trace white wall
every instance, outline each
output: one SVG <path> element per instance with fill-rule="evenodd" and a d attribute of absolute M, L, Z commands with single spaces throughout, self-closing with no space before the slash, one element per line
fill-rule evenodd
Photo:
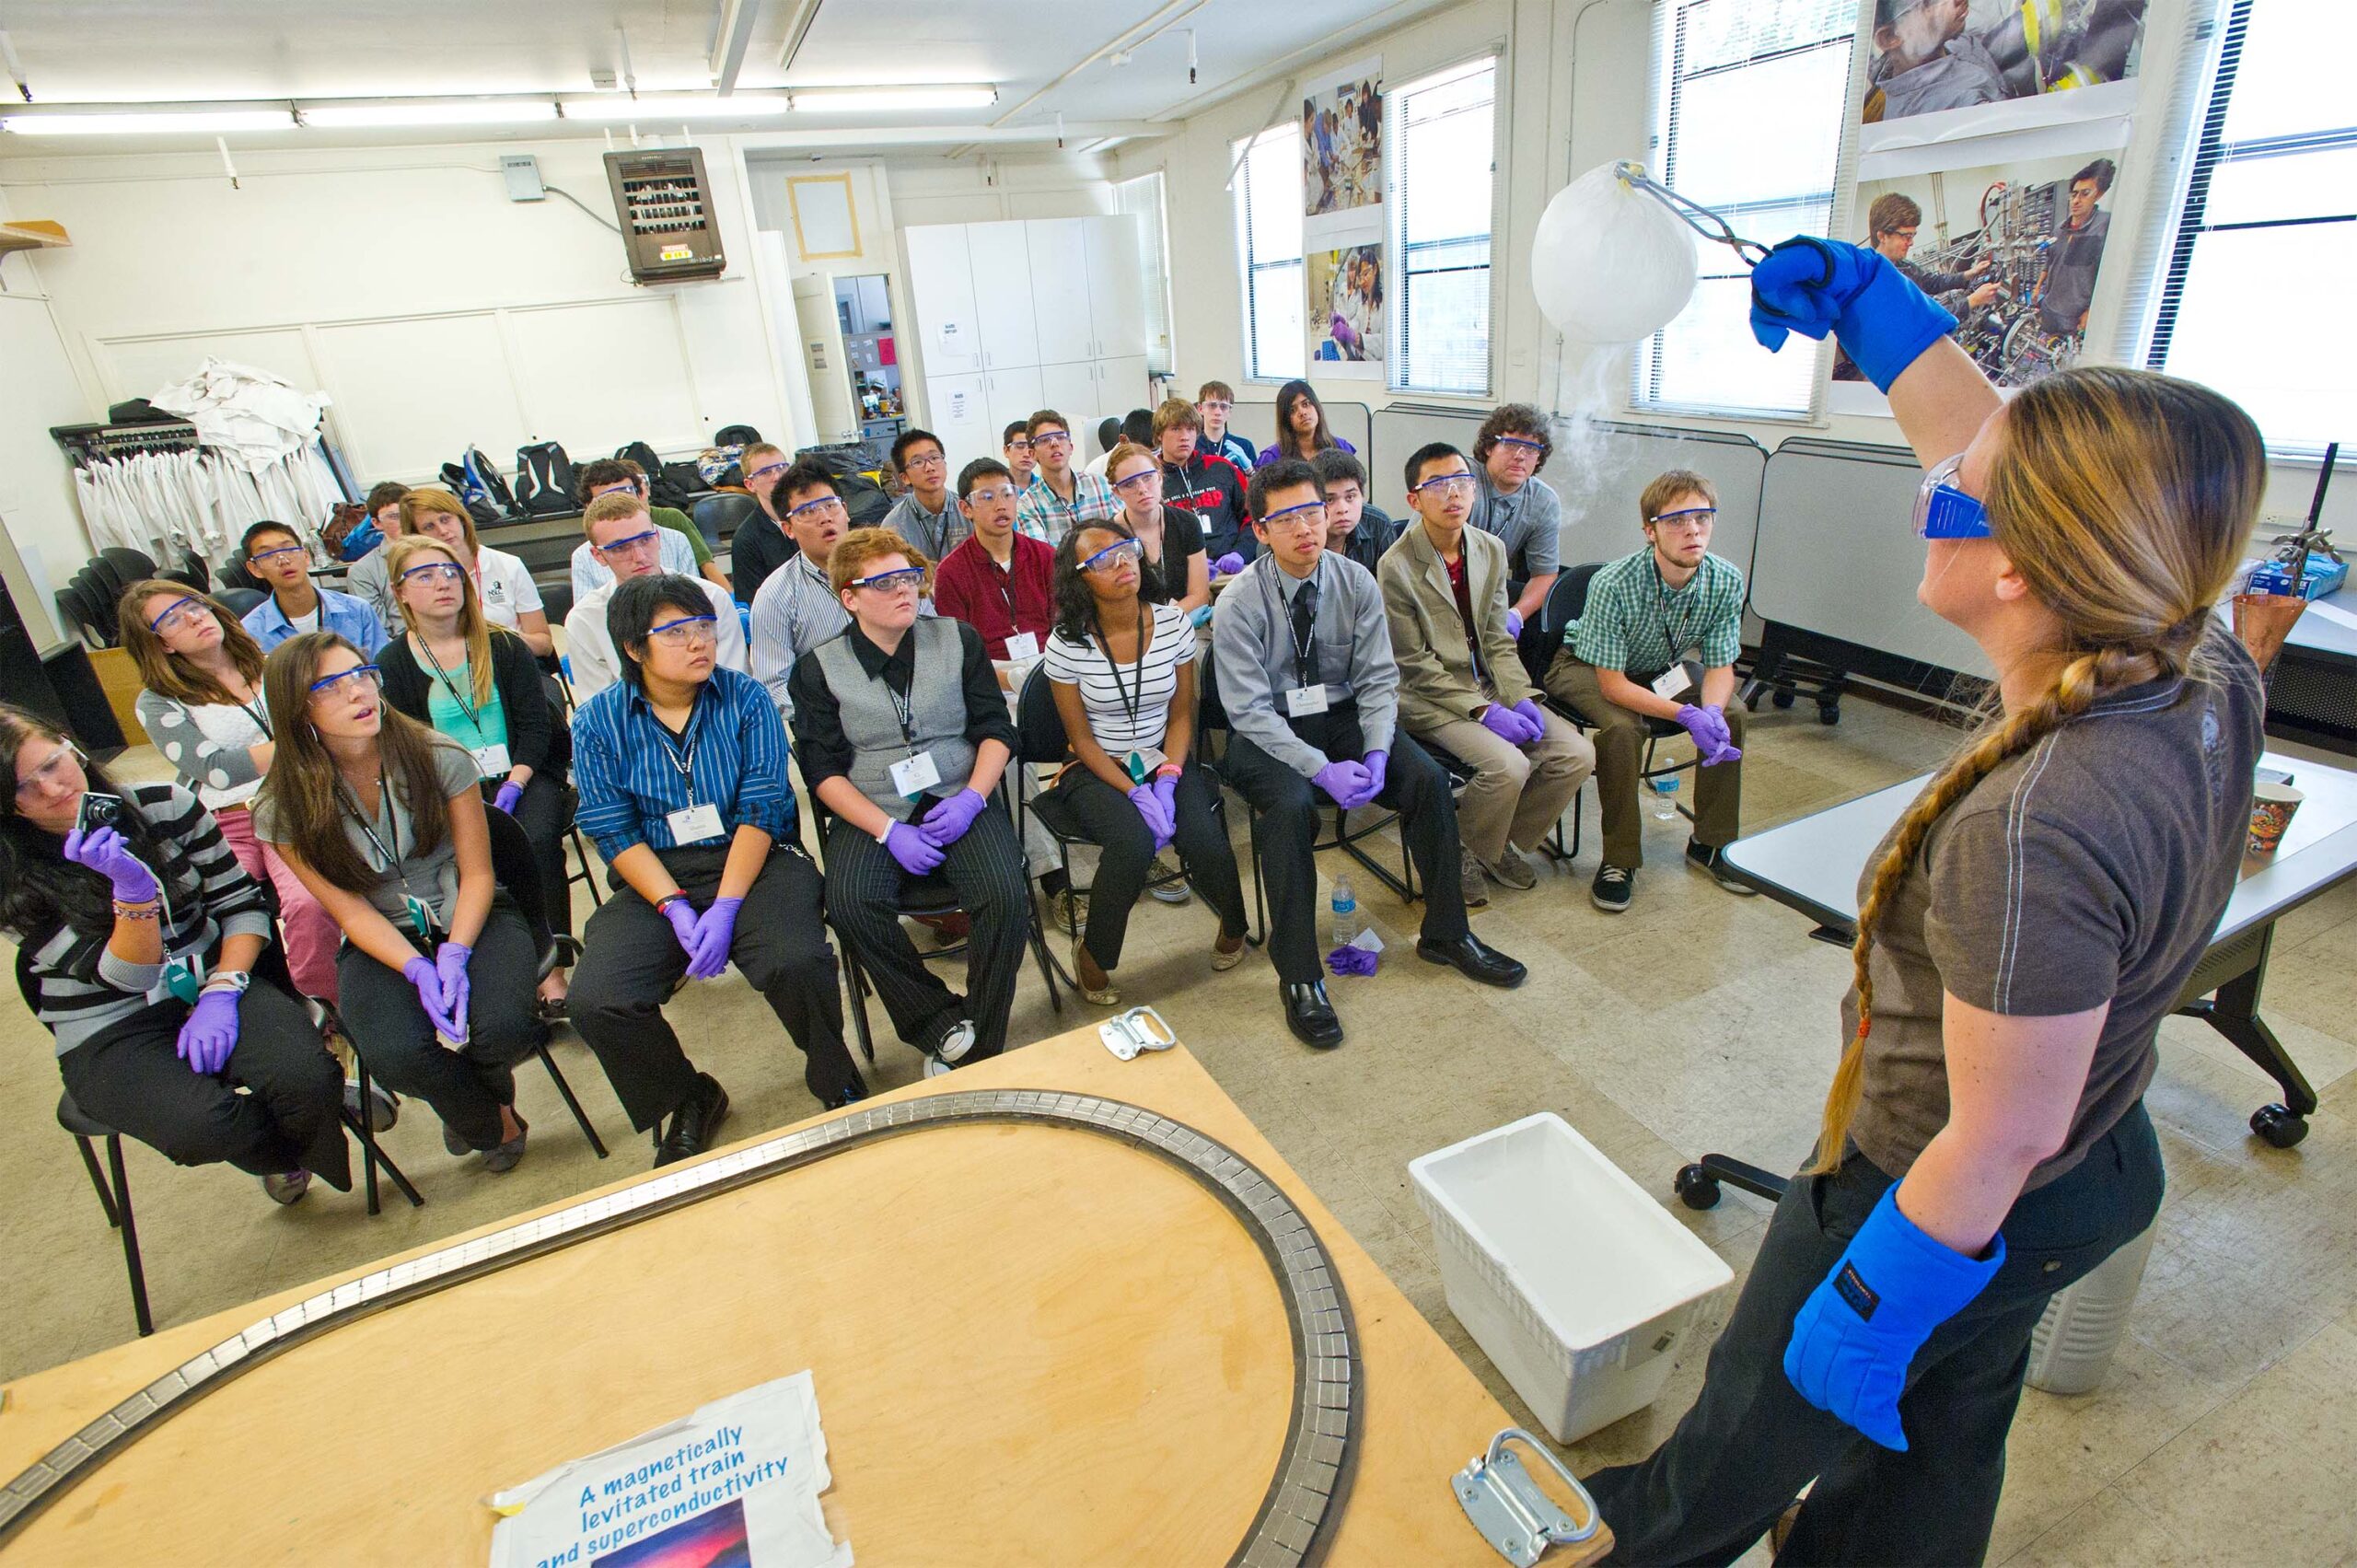
<path fill-rule="evenodd" d="M 66 580 L 88 560 L 91 551 L 74 498 L 69 460 L 47 432 L 51 426 L 87 423 L 103 415 L 75 375 L 47 296 L 42 293 L 26 252 L 0 258 L 0 517 L 16 561 L 0 558 L 0 567 L 37 647 L 46 649 L 58 640 L 52 597 L 56 584 Z M 0 219 L 44 215 L 9 203 L 0 190 Z"/>

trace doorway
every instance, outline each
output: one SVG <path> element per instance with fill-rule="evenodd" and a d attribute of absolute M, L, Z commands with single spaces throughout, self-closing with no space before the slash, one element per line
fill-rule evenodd
<path fill-rule="evenodd" d="M 878 273 L 833 278 L 836 308 L 844 343 L 844 365 L 862 439 L 889 442 L 906 427 L 905 405 L 893 331 L 887 275 Z"/>

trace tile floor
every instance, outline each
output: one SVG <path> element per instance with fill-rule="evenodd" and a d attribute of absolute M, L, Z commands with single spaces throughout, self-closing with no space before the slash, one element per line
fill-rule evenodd
<path fill-rule="evenodd" d="M 1127 1000 L 1155 1001 L 1220 1081 L 1510 1411 L 1537 1424 L 1450 1314 L 1404 1167 L 1411 1157 L 1539 1109 L 1562 1113 L 1741 1272 L 1760 1236 L 1766 1207 L 1737 1193 L 1701 1214 L 1669 1199 L 1668 1178 L 1692 1154 L 1713 1148 L 1787 1169 L 1806 1153 L 1832 1054 L 1846 956 L 1808 939 L 1799 917 L 1764 900 L 1733 898 L 1678 863 L 1683 825 L 1649 824 L 1650 866 L 1627 915 L 1602 916 L 1585 897 L 1595 852 L 1475 917 L 1480 934 L 1529 964 L 1531 981 L 1514 993 L 1482 990 L 1410 957 L 1414 915 L 1362 875 L 1358 897 L 1394 947 L 1378 976 L 1333 986 L 1351 1040 L 1339 1052 L 1312 1055 L 1285 1035 L 1264 960 L 1213 976 L 1204 962 L 1213 930 L 1202 908 L 1142 907 L 1120 981 Z M 2306 906 L 2281 930 L 2268 1011 L 2324 1098 L 2306 1143 L 2288 1153 L 2259 1145 L 2243 1123 L 2272 1086 L 2201 1025 L 2171 1021 L 2150 1103 L 2167 1158 L 2171 1187 L 2131 1330 L 2102 1390 L 2076 1400 L 2026 1394 L 1991 1562 L 2330 1564 L 2357 1561 L 2357 885 Z M 447 1157 L 421 1106 L 387 1140 L 429 1199 L 369 1219 L 357 1200 L 320 1190 L 294 1210 L 278 1210 L 234 1172 L 177 1169 L 143 1148 L 128 1154 L 157 1318 L 178 1322 L 644 1168 L 649 1145 L 630 1134 L 593 1059 L 567 1034 L 555 1054 L 615 1152 L 597 1162 L 536 1067 L 518 1072 L 532 1152 L 514 1174 L 494 1178 Z M 18 1109 L 0 1126 L 1 1379 L 94 1352 L 132 1333 L 119 1254 L 67 1140 L 49 1117 L 56 1088 L 46 1036 L 15 1008 L 0 1010 L 0 1099 Z M 1926 721 L 1852 700 L 1839 728 L 1819 727 L 1808 709 L 1759 716 L 1747 768 L 1746 824 L 1754 830 L 1909 775 L 1937 761 L 1954 736 Z M 728 1135 L 744 1137 L 811 1113 L 786 1042 L 757 996 L 733 978 L 684 993 L 672 1014 L 736 1101 Z M 1574 1446 L 1575 1470 L 1639 1457 L 1667 1433 L 1697 1387 L 1723 1295 L 1657 1404 Z M 1035 970 L 1026 972 L 1010 1033 L 1034 1039 L 1081 1020 L 1051 1014 Z M 914 1077 L 919 1059 L 888 1039 L 872 1080 L 891 1086 Z M 1353 868 L 1329 854 L 1325 875 Z"/>

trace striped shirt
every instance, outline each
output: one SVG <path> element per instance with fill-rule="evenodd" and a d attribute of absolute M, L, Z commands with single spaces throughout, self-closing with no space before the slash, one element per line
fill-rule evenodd
<path fill-rule="evenodd" d="M 1016 528 L 1021 534 L 1056 545 L 1072 528 L 1082 522 L 1109 521 L 1120 517 L 1123 509 L 1103 476 L 1075 469 L 1070 472 L 1074 487 L 1073 500 L 1067 504 L 1051 488 L 1042 473 L 1035 472 L 1032 482 L 1018 494 Z"/>
<path fill-rule="evenodd" d="M 1593 576 L 1580 618 L 1566 627 L 1564 640 L 1579 661 L 1650 680 L 1697 649 L 1705 668 L 1731 667 L 1739 654 L 1744 581 L 1740 570 L 1723 558 L 1708 553 L 1689 582 L 1672 590 L 1660 576 L 1650 547 L 1602 566 Z"/>
<path fill-rule="evenodd" d="M 1119 762 L 1131 749 L 1161 749 L 1178 683 L 1177 668 L 1194 660 L 1198 644 L 1186 612 L 1166 603 L 1152 606 L 1152 635 L 1142 659 L 1117 665 L 1097 641 L 1074 642 L 1059 634 L 1048 640 L 1044 669 L 1050 681 L 1078 687 L 1096 743 Z"/>
<path fill-rule="evenodd" d="M 228 935 L 272 936 L 272 917 L 263 891 L 239 865 L 214 819 L 195 796 L 176 784 L 132 785 L 126 792 L 127 806 L 142 817 L 165 852 L 155 870 L 165 902 L 160 932 L 166 955 L 208 955 Z M 21 933 L 34 1014 L 52 1032 L 59 1056 L 169 994 L 163 987 L 163 965 L 130 964 L 108 949 L 112 923 L 94 936 L 62 923 L 48 931 Z"/>
<path fill-rule="evenodd" d="M 614 684 L 577 709 L 573 725 L 578 825 L 589 833 L 606 862 L 642 843 L 659 851 L 679 847 L 668 820 L 669 814 L 702 803 L 718 807 L 723 837 L 701 842 L 723 847 L 739 826 L 755 827 L 784 842 L 795 838 L 795 807 L 786 777 L 788 745 L 780 715 L 761 683 L 735 670 L 717 666 L 696 695 L 684 733 L 676 737 L 656 718 L 642 690 L 625 681 Z"/>

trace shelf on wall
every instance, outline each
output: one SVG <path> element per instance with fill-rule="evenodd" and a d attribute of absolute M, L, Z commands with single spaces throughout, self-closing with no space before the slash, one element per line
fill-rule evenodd
<path fill-rule="evenodd" d="M 19 222 L 0 224 L 0 256 L 20 250 L 70 246 L 71 242 L 62 224 L 48 220 L 27 220 Z"/>

